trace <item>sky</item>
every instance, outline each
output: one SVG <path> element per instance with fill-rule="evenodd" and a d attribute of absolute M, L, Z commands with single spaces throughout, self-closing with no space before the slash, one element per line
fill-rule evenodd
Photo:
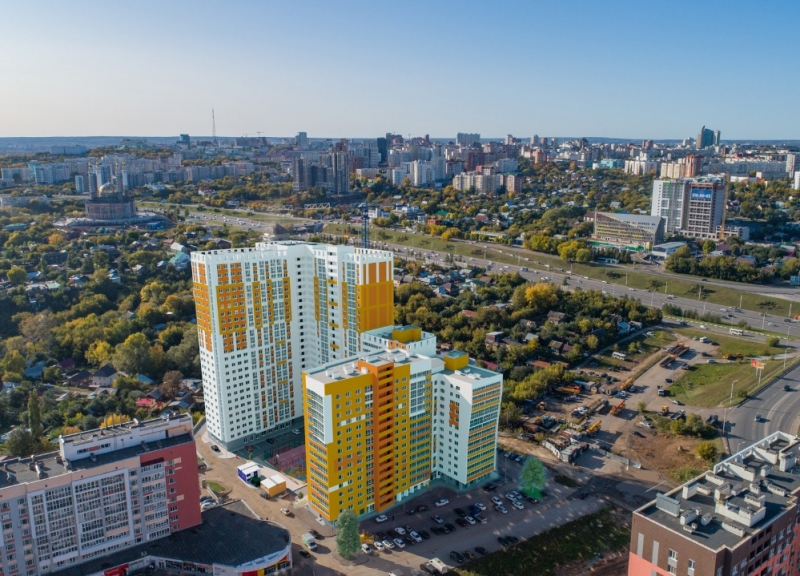
<path fill-rule="evenodd" d="M 210 135 L 213 106 L 218 136 L 289 136 L 304 130 L 311 137 L 378 137 L 388 132 L 454 138 L 457 132 L 478 132 L 484 137 L 570 136 L 668 139 L 695 136 L 702 125 L 720 130 L 724 139 L 800 139 L 800 108 L 797 104 L 800 74 L 796 37 L 800 6 L 796 0 L 751 1 L 672 0 L 668 2 L 607 0 L 527 1 L 418 0 L 220 1 L 16 1 L 3 3 L 0 24 L 0 137 L 112 135 L 147 136 Z"/>

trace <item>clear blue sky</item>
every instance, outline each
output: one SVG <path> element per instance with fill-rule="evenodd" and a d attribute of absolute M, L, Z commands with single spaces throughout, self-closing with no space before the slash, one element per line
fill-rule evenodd
<path fill-rule="evenodd" d="M 388 132 L 453 138 L 457 131 L 478 132 L 486 137 L 538 135 L 679 138 L 696 135 L 701 125 L 721 130 L 724 138 L 800 138 L 800 109 L 797 105 L 800 65 L 797 40 L 800 6 L 797 0 L 752 1 L 538 1 L 294 1 L 119 1 L 108 2 L 20 1 L 4 4 L 0 20 L 0 136 L 141 135 L 211 134 L 211 107 L 215 107 L 218 135 L 292 135 L 301 130 L 313 137 L 374 137 Z"/>

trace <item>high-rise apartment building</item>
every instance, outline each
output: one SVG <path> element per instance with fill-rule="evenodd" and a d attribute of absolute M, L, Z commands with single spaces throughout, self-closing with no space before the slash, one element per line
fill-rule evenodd
<path fill-rule="evenodd" d="M 301 371 L 360 353 L 363 332 L 393 323 L 393 256 L 391 252 L 296 242 L 260 243 L 254 247 L 192 253 L 192 268 L 208 433 L 226 447 L 235 449 L 274 429 L 290 426 L 302 416 Z"/>
<path fill-rule="evenodd" d="M 698 238 L 711 238 L 716 237 L 716 227 L 722 224 L 725 208 L 725 198 L 724 183 L 717 180 L 691 180 L 689 184 L 688 199 L 685 205 L 684 230 L 687 236 Z"/>
<path fill-rule="evenodd" d="M 308 149 L 308 138 L 306 132 L 298 132 L 295 138 L 295 147 L 300 150 Z"/>
<path fill-rule="evenodd" d="M 195 443 L 192 434 L 192 419 L 187 414 L 175 417 L 141 422 L 135 421 L 113 427 L 60 437 L 58 452 L 7 461 L 2 470 L 3 483 L 0 489 L 0 513 L 3 519 L 2 550 L 0 557 L 1 573 L 31 576 L 56 572 L 108 554 L 167 536 L 174 532 L 201 524 Z"/>
<path fill-rule="evenodd" d="M 721 134 L 718 130 L 714 131 L 703 126 L 698 134 L 696 145 L 697 150 L 713 146 L 720 146 Z"/>
<path fill-rule="evenodd" d="M 481 138 L 479 133 L 458 133 L 457 135 L 456 142 L 459 146 L 468 147 L 475 143 L 479 143 Z"/>
<path fill-rule="evenodd" d="M 775 432 L 751 446 L 714 465 L 713 469 L 664 494 L 635 511 L 633 515 L 628 575 L 633 576 L 667 576 L 673 574 L 695 576 L 800 576 L 800 439 L 790 434 Z"/>
<path fill-rule="evenodd" d="M 693 238 L 713 238 L 717 236 L 717 229 L 722 223 L 725 207 L 724 183 L 717 179 L 675 179 L 671 180 L 654 180 L 651 207 L 651 215 L 661 217 L 665 222 L 665 232 L 670 233 L 680 233 Z"/>
<path fill-rule="evenodd" d="M 682 179 L 672 180 L 654 180 L 651 206 L 651 215 L 661 217 L 665 222 L 665 233 L 674 233 L 684 228 L 685 224 L 685 205 L 687 201 L 689 186 L 689 181 Z"/>
<path fill-rule="evenodd" d="M 362 333 L 363 351 L 360 355 L 305 371 L 303 375 L 306 427 L 306 457 L 308 468 L 309 498 L 312 508 L 328 521 L 335 521 L 343 509 L 352 508 L 358 515 L 385 510 L 396 502 L 426 487 L 432 479 L 442 478 L 462 488 L 481 481 L 495 469 L 497 431 L 503 375 L 470 365 L 467 354 L 455 351 L 437 357 L 435 336 L 412 326 L 388 327 Z"/>

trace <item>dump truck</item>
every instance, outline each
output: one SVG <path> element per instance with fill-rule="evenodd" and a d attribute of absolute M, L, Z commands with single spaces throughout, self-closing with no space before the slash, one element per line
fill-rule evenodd
<path fill-rule="evenodd" d="M 314 550 L 318 547 L 314 535 L 309 532 L 302 535 L 302 540 L 306 547 L 310 550 Z"/>

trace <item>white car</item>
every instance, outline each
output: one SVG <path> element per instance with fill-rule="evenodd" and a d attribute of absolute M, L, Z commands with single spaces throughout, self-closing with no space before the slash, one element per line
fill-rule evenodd
<path fill-rule="evenodd" d="M 472 517 L 471 516 L 467 516 L 464 518 L 469 524 L 473 525 L 476 524 L 476 520 Z"/>
<path fill-rule="evenodd" d="M 387 521 L 388 519 L 388 517 L 386 515 L 382 514 L 375 518 L 375 522 L 377 523 L 381 523 Z"/>
<path fill-rule="evenodd" d="M 704 329 L 704 330 L 708 329 L 707 326 L 703 325 L 700 325 L 699 327 L 700 329 Z"/>
<path fill-rule="evenodd" d="M 481 511 L 485 511 L 486 510 L 486 506 L 482 503 L 480 502 L 476 502 L 474 505 L 475 508 Z"/>
<path fill-rule="evenodd" d="M 445 506 L 449 504 L 449 500 L 447 499 L 441 499 L 435 502 L 435 504 L 436 507 L 441 507 Z"/>
<path fill-rule="evenodd" d="M 361 547 L 363 552 L 368 555 L 371 554 L 372 550 L 372 548 L 366 543 L 365 543 L 361 545 Z"/>
<path fill-rule="evenodd" d="M 389 539 L 385 539 L 384 541 L 383 539 L 383 545 L 388 549 L 394 549 L 395 547 L 394 543 Z"/>
<path fill-rule="evenodd" d="M 406 530 L 402 527 L 399 526 L 394 529 L 397 534 L 401 536 L 406 534 Z"/>
<path fill-rule="evenodd" d="M 503 502 L 500 498 L 496 496 L 492 496 L 491 501 L 496 505 L 502 505 L 503 503 Z"/>
<path fill-rule="evenodd" d="M 512 502 L 512 506 L 519 510 L 523 510 L 524 508 L 524 506 L 520 501 L 516 500 Z"/>
<path fill-rule="evenodd" d="M 415 531 L 411 531 L 409 534 L 412 539 L 417 543 L 422 542 L 422 537 Z"/>
<path fill-rule="evenodd" d="M 403 540 L 402 539 L 398 537 L 399 538 L 394 538 L 394 542 L 396 546 L 402 549 L 405 548 L 405 544 Z"/>
<path fill-rule="evenodd" d="M 374 544 L 375 549 L 382 552 L 383 550 L 384 552 L 385 548 L 384 544 L 380 541 L 375 541 Z"/>
<path fill-rule="evenodd" d="M 502 505 L 498 505 L 495 507 L 496 511 L 497 511 L 503 514 L 507 514 L 508 512 L 508 510 Z"/>

